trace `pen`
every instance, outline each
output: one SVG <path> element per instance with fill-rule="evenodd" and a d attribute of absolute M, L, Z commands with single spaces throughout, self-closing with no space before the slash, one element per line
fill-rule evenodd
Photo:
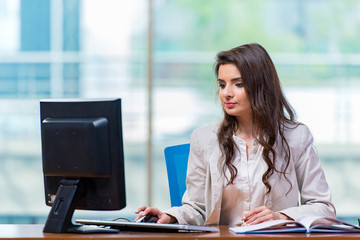
<path fill-rule="evenodd" d="M 246 226 L 246 222 L 245 221 L 247 220 L 245 216 L 243 217 L 242 218 L 239 224 L 239 225 L 244 226 Z"/>

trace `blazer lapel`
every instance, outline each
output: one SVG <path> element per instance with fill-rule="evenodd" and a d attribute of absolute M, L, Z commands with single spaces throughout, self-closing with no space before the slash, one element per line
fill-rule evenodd
<path fill-rule="evenodd" d="M 274 172 L 269 179 L 269 183 L 273 191 L 274 191 L 275 188 L 279 181 L 283 176 L 279 173 L 275 171 Z M 266 207 L 271 208 L 272 204 L 271 194 L 267 194 L 265 197 L 265 206 L 268 206 Z M 283 171 L 284 161 L 279 162 L 278 160 L 275 164 L 275 168 L 280 171 Z M 279 156 L 279 152 L 277 152 L 278 156 L 277 159 L 284 159 L 284 156 Z"/>
<path fill-rule="evenodd" d="M 212 162 L 211 160 L 209 163 L 210 164 L 208 176 L 211 176 L 211 179 L 209 179 L 212 183 L 211 185 L 210 183 L 211 189 L 211 206 L 208 206 L 211 210 L 210 214 L 209 214 L 205 223 L 205 225 L 209 225 L 218 224 L 220 219 L 221 205 L 223 189 L 224 181 L 224 176 L 222 173 L 221 169 L 219 169 L 218 163 L 220 155 L 218 148 L 214 148 L 213 147 L 214 151 L 211 157 Z"/>

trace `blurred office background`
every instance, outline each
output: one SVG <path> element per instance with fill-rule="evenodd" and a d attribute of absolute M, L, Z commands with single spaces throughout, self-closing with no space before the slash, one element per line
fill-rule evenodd
<path fill-rule="evenodd" d="M 139 205 L 150 204 L 163 209 L 170 207 L 169 196 L 163 150 L 165 146 L 188 142 L 190 134 L 195 128 L 220 120 L 222 113 L 216 97 L 216 85 L 213 70 L 214 59 L 217 52 L 250 42 L 260 43 L 268 50 L 276 66 L 287 97 L 297 111 L 298 119 L 309 126 L 315 138 L 315 145 L 321 158 L 327 179 L 332 189 L 338 217 L 353 221 L 360 216 L 360 185 L 357 177 L 360 170 L 360 14 L 360 0 L 251 0 L 152 0 L 121 1 L 117 0 L 0 0 L 0 223 L 43 223 L 50 209 L 45 206 L 42 175 L 39 108 L 39 100 L 45 98 L 79 98 L 122 97 L 127 195 L 127 207 L 122 211 L 93 213 L 79 211 L 75 214 L 106 218 L 116 216 L 134 217 L 134 211 Z M 149 2 L 152 6 L 152 16 L 149 12 Z"/>

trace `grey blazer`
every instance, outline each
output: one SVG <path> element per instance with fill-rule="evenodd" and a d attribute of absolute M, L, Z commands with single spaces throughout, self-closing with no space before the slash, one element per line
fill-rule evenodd
<path fill-rule="evenodd" d="M 278 211 L 283 213 L 297 221 L 309 215 L 331 217 L 335 217 L 335 208 L 331 201 L 331 193 L 320 164 L 320 161 L 313 147 L 313 138 L 308 128 L 301 123 L 298 127 L 285 128 L 284 132 L 290 148 L 291 153 L 289 166 L 286 175 L 291 182 L 292 186 L 291 190 L 288 182 L 275 171 L 268 181 L 272 187 L 271 193 L 265 197 L 265 201 L 264 205 L 273 211 Z M 192 134 L 191 138 L 190 151 L 186 183 L 187 188 L 184 194 L 182 201 L 183 205 L 179 207 L 173 207 L 164 212 L 175 217 L 179 224 L 206 225 L 215 225 L 219 224 L 224 178 L 223 174 L 218 165 L 219 159 L 221 155 L 217 139 L 217 132 L 219 123 L 196 129 Z M 283 156 L 281 149 L 281 144 L 279 141 L 275 148 L 277 156 Z M 278 162 L 277 169 L 282 169 L 282 163 Z"/>

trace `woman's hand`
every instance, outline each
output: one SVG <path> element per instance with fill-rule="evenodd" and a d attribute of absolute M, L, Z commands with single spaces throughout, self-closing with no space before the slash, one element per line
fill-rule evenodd
<path fill-rule="evenodd" d="M 294 220 L 282 213 L 278 212 L 274 212 L 272 211 L 268 208 L 264 206 L 260 207 L 254 208 L 244 215 L 243 219 L 244 223 L 242 226 L 258 224 L 264 222 L 272 220 L 282 219 L 287 220 Z"/>
<path fill-rule="evenodd" d="M 158 218 L 157 223 L 175 223 L 176 221 L 177 220 L 173 217 L 167 214 L 162 212 L 157 208 L 149 207 L 145 206 L 141 206 L 134 212 L 139 215 L 135 218 L 135 221 L 142 217 L 142 216 L 149 215 L 157 216 Z M 139 214 L 140 213 L 142 214 Z"/>

